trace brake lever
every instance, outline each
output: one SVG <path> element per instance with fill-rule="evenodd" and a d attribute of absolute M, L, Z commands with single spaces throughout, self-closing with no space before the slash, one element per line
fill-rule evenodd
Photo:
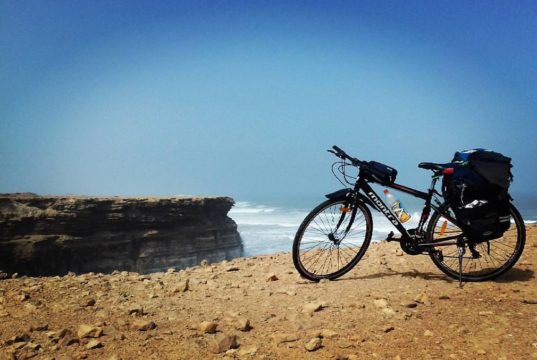
<path fill-rule="evenodd" d="M 334 150 L 328 149 L 327 152 L 329 152 L 337 156 L 337 154 Z"/>

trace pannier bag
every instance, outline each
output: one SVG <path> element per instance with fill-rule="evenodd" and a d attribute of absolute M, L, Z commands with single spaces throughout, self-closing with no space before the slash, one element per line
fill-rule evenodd
<path fill-rule="evenodd" d="M 390 167 L 384 164 L 374 161 L 368 161 L 367 166 L 362 169 L 362 175 L 364 175 L 366 179 L 385 185 L 393 184 L 396 178 L 397 174 L 397 170 Z"/>
<path fill-rule="evenodd" d="M 511 167 L 511 159 L 499 153 L 482 149 L 475 149 L 456 152 L 452 161 L 454 169 L 453 174 L 445 175 L 443 183 L 444 196 L 451 206 L 457 219 L 466 235 L 476 243 L 499 238 L 510 227 L 509 198 L 508 189 L 512 180 Z"/>

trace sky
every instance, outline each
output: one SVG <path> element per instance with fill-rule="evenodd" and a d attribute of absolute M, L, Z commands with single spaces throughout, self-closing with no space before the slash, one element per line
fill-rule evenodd
<path fill-rule="evenodd" d="M 286 198 L 324 194 L 340 188 L 329 171 L 334 157 L 325 151 L 335 143 L 357 158 L 387 163 L 399 171 L 397 182 L 424 190 L 431 174 L 416 167 L 420 161 L 448 162 L 456 150 L 480 147 L 494 150 L 514 158 L 512 193 L 537 192 L 535 185 L 537 144 L 537 1 L 254 1 L 150 1 L 86 0 L 54 1 L 0 0 L 0 192 L 32 192 L 43 194 L 128 195 L 229 195 L 238 200 Z"/>

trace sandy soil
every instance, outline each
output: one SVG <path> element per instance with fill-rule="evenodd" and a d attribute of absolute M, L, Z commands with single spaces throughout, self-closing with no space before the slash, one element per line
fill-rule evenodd
<path fill-rule="evenodd" d="M 401 256 L 396 243 L 383 243 L 371 246 L 366 256 L 353 271 L 338 281 L 312 283 L 299 278 L 288 253 L 239 259 L 216 264 L 206 264 L 185 270 L 145 275 L 130 273 L 70 275 L 63 277 L 25 278 L 0 280 L 0 358 L 71 359 L 198 359 L 202 358 L 303 359 L 537 359 L 537 288 L 535 280 L 537 245 L 537 226 L 528 229 L 525 252 L 514 269 L 495 282 L 467 283 L 461 290 L 457 282 L 443 275 L 426 256 Z"/>

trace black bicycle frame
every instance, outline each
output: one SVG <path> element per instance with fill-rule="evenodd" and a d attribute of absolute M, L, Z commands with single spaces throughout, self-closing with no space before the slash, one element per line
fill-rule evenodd
<path fill-rule="evenodd" d="M 376 208 L 379 211 L 389 220 L 402 235 L 405 240 L 413 241 L 414 239 L 400 221 L 398 216 L 386 205 L 380 196 L 374 191 L 366 180 L 360 176 L 354 187 L 354 192 L 362 191 Z M 438 178 L 434 177 L 428 192 L 424 192 L 394 183 L 385 186 L 408 194 L 421 199 L 425 200 L 425 202 L 416 232 L 422 232 L 425 224 L 429 217 L 431 208 L 441 213 L 443 217 L 455 224 L 458 222 L 454 218 L 432 203 L 433 194 L 437 193 L 434 187 Z M 420 243 L 419 246 L 444 245 L 453 245 L 444 242 L 448 240 L 456 239 L 457 237 L 445 238 L 434 243 Z"/>

